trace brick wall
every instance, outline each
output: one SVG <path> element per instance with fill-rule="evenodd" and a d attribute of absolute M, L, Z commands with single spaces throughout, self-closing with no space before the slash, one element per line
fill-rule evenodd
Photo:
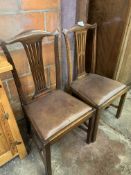
<path fill-rule="evenodd" d="M 60 7 L 60 1 L 58 0 L 0 0 L 0 38 L 5 40 L 12 37 L 21 32 L 25 30 L 32 29 L 37 29 L 46 30 L 51 32 L 56 30 L 60 25 L 59 13 Z M 29 96 L 33 93 L 34 89 L 34 86 L 26 55 L 21 45 L 13 45 L 13 46 L 8 49 L 10 49 L 20 77 L 23 85 L 24 92 Z M 17 92 L 12 75 L 10 72 L 2 75 L 1 76 L 5 88 L 11 104 L 16 116 L 17 116 L 17 119 L 21 118 L 22 114 L 20 106 L 20 104 Z M 46 77 L 49 86 L 55 84 L 55 71 L 54 62 L 53 45 L 53 41 L 51 40 L 46 40 L 43 49 L 45 65 Z M 2 51 L 0 51 L 0 55 L 3 55 Z"/>

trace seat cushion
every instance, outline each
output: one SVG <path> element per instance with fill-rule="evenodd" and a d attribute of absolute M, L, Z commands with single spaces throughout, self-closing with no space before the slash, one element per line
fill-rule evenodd
<path fill-rule="evenodd" d="M 33 125 L 33 126 L 37 131 L 40 137 L 45 140 L 49 139 L 51 137 L 67 126 L 81 117 L 87 113 L 92 110 L 92 108 L 79 100 L 78 100 L 70 95 L 60 90 L 56 90 L 45 96 L 40 97 L 40 98 L 32 103 L 28 104 L 25 108 L 27 114 Z"/>
<path fill-rule="evenodd" d="M 91 103 L 94 107 L 99 106 L 103 104 L 116 94 L 126 87 L 125 85 L 119 82 L 102 76 L 95 74 L 88 74 L 87 76 L 81 79 L 76 80 L 71 84 L 71 88 L 73 92 L 80 96 L 84 101 Z"/>

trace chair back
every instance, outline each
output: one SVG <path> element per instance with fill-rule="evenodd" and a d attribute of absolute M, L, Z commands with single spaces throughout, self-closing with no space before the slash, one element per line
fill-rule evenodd
<path fill-rule="evenodd" d="M 97 24 L 89 25 L 91 24 L 84 24 L 84 26 L 82 26 L 76 25 L 72 27 L 72 28 L 68 30 L 64 29 L 63 32 L 65 40 L 67 53 L 67 58 L 68 76 L 68 87 L 70 87 L 70 84 L 73 80 L 73 67 L 72 60 L 71 44 L 71 40 L 69 35 L 72 33 L 75 34 L 72 36 L 76 39 L 74 39 L 75 49 L 76 54 L 73 54 L 76 56 L 77 70 L 77 77 L 75 78 L 80 78 L 86 75 L 86 55 L 87 37 L 88 31 L 89 29 L 93 30 L 93 40 L 91 50 L 92 48 L 91 59 L 91 72 L 94 73 L 95 73 L 96 65 L 96 38 L 97 28 Z"/>
<path fill-rule="evenodd" d="M 35 92 L 33 96 L 33 98 L 37 97 L 42 94 L 42 93 L 51 91 L 51 88 L 48 87 L 47 84 L 45 77 L 45 72 L 43 59 L 42 52 L 42 42 L 43 38 L 54 37 L 54 48 L 55 56 L 56 76 L 56 88 L 60 88 L 61 84 L 61 80 L 60 63 L 58 51 L 58 33 L 52 33 L 46 32 L 39 30 L 30 30 L 21 33 L 12 39 L 6 42 L 2 41 L 1 44 L 1 46 L 8 61 L 12 64 L 13 68 L 12 72 L 13 74 L 14 79 L 18 92 L 22 104 L 27 104 L 28 102 L 23 91 L 20 79 L 18 75 L 17 69 L 14 62 L 12 57 L 7 47 L 7 45 L 9 45 L 20 42 L 23 46 L 25 50 L 28 60 L 34 83 L 35 88 Z M 21 61 L 22 63 L 22 59 L 21 57 Z"/>

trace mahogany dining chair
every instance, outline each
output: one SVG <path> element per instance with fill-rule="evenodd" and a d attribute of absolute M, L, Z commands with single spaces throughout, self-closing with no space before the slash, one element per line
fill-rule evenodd
<path fill-rule="evenodd" d="M 99 121 L 102 110 L 106 108 L 112 104 L 114 100 L 118 98 L 119 97 L 121 97 L 119 104 L 117 107 L 117 113 L 116 118 L 119 118 L 122 111 L 122 110 L 128 89 L 128 87 L 122 83 L 119 82 L 112 79 L 107 78 L 103 76 L 96 74 L 96 51 L 97 29 L 97 24 L 89 25 L 91 24 L 84 24 L 84 26 L 75 25 L 75 26 L 68 30 L 64 29 L 63 32 L 65 40 L 67 55 L 68 80 L 67 90 L 71 93 L 78 97 L 80 99 L 93 107 L 97 110 L 95 119 L 93 132 L 91 141 L 94 142 L 96 139 Z M 93 35 L 91 50 L 91 71 L 89 72 L 86 71 L 86 66 L 87 59 L 86 55 L 87 47 L 87 39 L 88 31 L 92 31 Z M 76 77 L 74 78 L 73 74 L 73 56 L 71 46 L 72 42 L 75 46 L 74 62 L 76 63 L 74 67 L 76 67 L 77 73 Z M 74 43 L 72 41 L 73 39 Z"/>
<path fill-rule="evenodd" d="M 67 93 L 61 90 L 61 71 L 60 60 L 58 52 L 58 43 L 59 37 L 58 33 L 50 33 L 38 30 L 27 31 L 22 33 L 18 35 L 14 38 L 10 40 L 5 42 L 1 42 L 1 46 L 9 62 L 12 64 L 13 68 L 12 72 L 17 89 L 20 99 L 22 107 L 27 121 L 29 134 L 32 127 L 33 136 L 45 166 L 46 175 L 52 175 L 51 164 L 51 157 L 50 146 L 71 130 L 81 124 L 85 121 L 89 119 L 89 126 L 87 136 L 87 141 L 89 144 L 92 136 L 93 127 L 94 123 L 95 109 Z M 9 51 L 8 46 L 14 43 L 18 43 L 18 42 L 22 44 L 26 52 L 35 87 L 35 91 L 32 99 L 28 100 L 23 90 L 21 82 L 18 74 L 17 69 Z M 54 38 L 54 49 L 55 55 L 56 77 L 56 88 L 48 87 L 45 76 L 44 61 L 44 55 L 42 55 L 42 48 L 44 47 L 42 44 L 43 38 L 47 38 L 49 37 Z M 21 66 L 22 64 L 22 57 L 21 59 Z"/>

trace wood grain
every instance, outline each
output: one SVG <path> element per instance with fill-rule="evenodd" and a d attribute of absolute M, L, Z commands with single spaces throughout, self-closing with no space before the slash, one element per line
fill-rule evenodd
<path fill-rule="evenodd" d="M 115 79 L 130 85 L 131 83 L 131 68 L 130 70 L 131 64 L 131 9 L 130 7 L 130 11 L 128 19 L 129 19 L 127 25 L 124 38 L 122 44 L 122 45 L 118 59 L 118 61 L 115 73 L 114 75 Z"/>
<path fill-rule="evenodd" d="M 9 146 L 5 136 L 1 125 L 0 126 L 0 156 L 5 153 L 9 150 Z"/>
<path fill-rule="evenodd" d="M 0 73 L 2 73 L 12 70 L 12 65 L 8 63 L 6 59 L 4 57 L 0 56 Z"/>
<path fill-rule="evenodd" d="M 114 73 L 116 66 L 119 53 L 125 29 L 127 23 L 127 19 L 129 11 L 130 4 L 130 0 L 114 0 L 92 0 L 91 2 L 90 0 L 89 17 L 89 23 L 94 23 L 95 21 L 98 25 L 97 49 L 97 62 L 96 73 L 112 78 L 113 78 Z"/>
<path fill-rule="evenodd" d="M 14 147 L 13 148 L 12 143 L 14 143 L 15 139 L 14 139 L 10 129 L 10 127 L 7 119 L 4 118 L 4 115 L 8 113 L 5 112 L 2 102 L 3 103 L 1 100 L 2 100 L 4 99 L 0 98 L 0 122 L 1 127 L 3 131 L 3 135 L 4 135 L 6 140 L 6 144 L 7 144 L 10 151 L 11 151 L 12 155 L 14 155 L 18 152 L 17 151 L 16 147 Z M 1 94 L 2 92 L 3 94 L 2 89 L 0 89 L 0 97 L 3 96 Z"/>
<path fill-rule="evenodd" d="M 8 129 L 10 129 L 10 132 L 8 132 L 8 136 L 9 134 L 11 139 L 10 142 L 11 148 L 10 146 L 10 148 L 14 156 L 18 151 L 18 153 L 21 159 L 25 157 L 27 154 L 22 138 L 20 134 L 19 129 L 16 122 L 15 118 L 10 105 L 7 97 L 5 92 L 1 81 L 0 80 L 0 84 L 2 88 L 1 87 L 0 94 L 1 102 L 5 112 L 8 113 L 9 116 L 8 121 Z M 21 144 L 17 145 L 16 148 L 11 145 L 14 143 L 11 144 L 12 141 L 13 143 L 13 140 L 19 142 L 21 142 Z M 7 127 L 7 124 L 6 125 Z M 6 133 L 6 130 L 5 131 Z"/>
<path fill-rule="evenodd" d="M 2 82 L 0 80 L 0 166 L 4 165 L 6 163 L 10 160 L 17 156 L 19 153 L 20 158 L 23 158 L 27 155 L 26 150 L 24 146 L 23 141 L 20 134 L 18 127 L 10 105 L 5 92 L 3 86 Z M 12 70 L 12 65 L 7 62 L 3 57 L 1 57 L 0 64 L 0 73 L 6 72 L 10 70 Z M 14 143 L 17 141 L 17 142 L 20 141 L 21 143 L 21 144 L 16 146 Z"/>

